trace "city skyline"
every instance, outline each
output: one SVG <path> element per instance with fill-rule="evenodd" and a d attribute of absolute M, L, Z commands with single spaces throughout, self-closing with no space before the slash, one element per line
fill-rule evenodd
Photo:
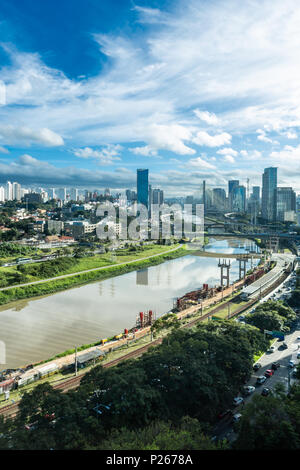
<path fill-rule="evenodd" d="M 247 177 L 254 186 L 261 185 L 261 174 L 266 167 L 278 167 L 281 177 L 281 185 L 300 192 L 300 146 L 298 136 L 300 124 L 300 108 L 296 101 L 300 90 L 297 62 L 300 41 L 297 26 L 300 16 L 300 6 L 295 0 L 267 2 L 231 0 L 227 2 L 185 1 L 168 2 L 142 1 L 134 4 L 128 0 L 121 2 L 98 2 L 90 0 L 83 12 L 81 2 L 74 0 L 72 10 L 56 1 L 44 4 L 37 10 L 33 1 L 2 1 L 0 8 L 2 25 L 0 53 L 1 69 L 1 89 L 5 88 L 5 100 L 0 107 L 0 176 L 2 181 L 15 180 L 24 186 L 111 187 L 115 192 L 135 187 L 136 168 L 150 168 L 152 185 L 161 188 L 170 196 L 188 194 L 198 191 L 204 179 L 209 187 L 226 188 L 228 180 L 239 180 L 241 186 L 246 186 Z M 65 28 L 66 14 L 74 28 Z"/>

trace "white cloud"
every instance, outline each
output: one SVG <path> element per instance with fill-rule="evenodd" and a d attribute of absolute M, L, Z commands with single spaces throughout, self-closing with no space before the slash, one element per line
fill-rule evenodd
<path fill-rule="evenodd" d="M 9 153 L 8 149 L 4 148 L 6 147 L 0 146 L 0 153 L 8 154 Z"/>
<path fill-rule="evenodd" d="M 38 144 L 49 147 L 53 147 L 60 146 L 64 145 L 64 141 L 62 137 L 48 128 L 36 129 L 35 130 L 24 126 L 19 127 L 11 125 L 0 125 L 0 135 L 4 141 L 13 145 L 22 143 L 24 145 Z"/>
<path fill-rule="evenodd" d="M 232 164 L 235 163 L 235 160 L 233 156 L 231 155 L 225 155 L 224 157 L 224 161 Z"/>
<path fill-rule="evenodd" d="M 184 142 L 192 140 L 192 134 L 188 127 L 177 124 L 162 125 L 160 124 L 151 124 L 148 129 L 143 129 L 144 137 L 145 141 L 149 143 L 149 146 L 153 149 L 159 149 L 166 150 L 182 155 L 190 155 L 195 153 L 195 150 L 187 146 Z"/>
<path fill-rule="evenodd" d="M 199 109 L 195 109 L 194 112 L 197 117 L 201 120 L 205 122 L 210 125 L 217 125 L 219 122 L 219 120 L 215 114 L 207 111 L 200 111 Z"/>
<path fill-rule="evenodd" d="M 266 136 L 266 132 L 264 130 L 260 129 L 259 129 L 256 131 L 258 135 L 257 138 L 259 140 L 267 143 L 271 143 L 274 142 L 270 138 Z"/>
<path fill-rule="evenodd" d="M 204 160 L 200 157 L 196 157 L 196 158 L 191 159 L 187 162 L 187 166 L 194 167 L 201 169 L 213 169 L 217 168 L 213 165 Z"/>
<path fill-rule="evenodd" d="M 283 163 L 288 167 L 291 161 L 300 163 L 300 145 L 296 147 L 286 145 L 283 149 L 279 151 L 275 151 L 271 152 L 270 157 L 271 158 L 275 160 L 277 160 Z M 296 171 L 296 169 L 293 170 Z"/>
<path fill-rule="evenodd" d="M 230 155 L 234 157 L 238 155 L 238 152 L 235 150 L 231 148 L 224 148 L 219 150 L 215 153 L 222 155 Z"/>
<path fill-rule="evenodd" d="M 157 156 L 157 150 L 152 148 L 148 145 L 147 146 L 131 148 L 130 149 L 131 152 L 137 155 L 148 156 Z"/>
<path fill-rule="evenodd" d="M 120 145 L 109 145 L 99 150 L 96 150 L 89 147 L 81 148 L 73 150 L 74 155 L 80 158 L 88 159 L 89 158 L 94 158 L 98 160 L 100 164 L 106 165 L 111 164 L 115 161 L 122 160 L 118 155 L 122 148 Z"/>
<path fill-rule="evenodd" d="M 293 131 L 287 131 L 282 134 L 289 139 L 297 139 L 298 137 L 297 133 Z"/>
<path fill-rule="evenodd" d="M 231 143 L 231 135 L 225 132 L 213 136 L 208 134 L 206 131 L 199 131 L 196 135 L 192 140 L 194 143 L 200 146 L 215 147 L 219 147 Z"/>

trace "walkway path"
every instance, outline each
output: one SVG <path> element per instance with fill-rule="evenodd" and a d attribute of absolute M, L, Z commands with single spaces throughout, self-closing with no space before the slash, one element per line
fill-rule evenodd
<path fill-rule="evenodd" d="M 167 254 L 175 251 L 182 247 L 182 245 L 180 245 L 175 248 L 143 258 L 139 258 L 134 260 L 110 265 L 106 265 L 101 267 L 93 268 L 87 270 L 83 270 L 78 272 L 67 274 L 62 275 L 54 277 L 26 283 L 9 286 L 0 288 L 0 291 L 2 291 L 20 287 L 24 287 L 51 281 L 54 281 L 74 276 L 104 269 L 131 264 L 141 261 Z"/>

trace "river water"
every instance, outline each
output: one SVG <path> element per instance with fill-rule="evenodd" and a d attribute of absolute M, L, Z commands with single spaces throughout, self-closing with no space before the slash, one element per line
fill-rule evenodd
<path fill-rule="evenodd" d="M 4 342 L 6 351 L 6 364 L 0 364 L 0 369 L 15 368 L 46 359 L 66 350 L 118 334 L 134 326 L 139 311 L 153 310 L 158 317 L 172 308 L 174 299 L 207 283 L 211 286 L 220 284 L 220 274 L 218 266 L 218 259 L 188 255 L 184 257 L 168 261 L 162 264 L 109 279 L 100 281 L 34 300 L 16 302 L 10 309 L 4 306 L 0 309 L 0 341 Z M 225 253 L 242 253 L 249 249 L 255 249 L 252 242 L 245 239 L 211 240 L 205 251 Z M 230 283 L 238 279 L 238 262 L 231 259 Z M 257 259 L 252 263 L 257 265 Z M 249 263 L 246 269 L 250 269 Z"/>

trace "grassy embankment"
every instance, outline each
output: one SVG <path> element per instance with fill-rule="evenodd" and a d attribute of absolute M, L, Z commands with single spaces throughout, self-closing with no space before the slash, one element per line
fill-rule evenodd
<path fill-rule="evenodd" d="M 67 270 L 63 272 L 54 272 L 51 274 L 55 276 L 69 274 L 87 269 L 99 268 L 99 270 L 79 274 L 61 279 L 48 281 L 38 284 L 20 287 L 16 286 L 8 290 L 4 290 L 0 292 L 0 305 L 2 305 L 16 300 L 45 295 L 92 282 L 105 279 L 127 273 L 134 270 L 148 267 L 159 264 L 165 261 L 186 255 L 188 252 L 184 247 L 180 247 L 175 251 L 169 251 L 175 246 L 169 247 L 157 245 L 145 248 L 142 252 L 134 252 L 122 255 L 116 256 L 113 262 L 111 255 L 99 257 L 91 257 L 78 259 L 78 263 L 69 266 Z M 35 277 L 27 282 L 36 281 L 42 279 L 39 277 Z M 138 259 L 147 257 L 156 255 L 149 259 Z M 111 265 L 116 264 L 106 268 L 105 265 Z M 134 260 L 138 260 L 134 262 L 128 263 Z"/>

